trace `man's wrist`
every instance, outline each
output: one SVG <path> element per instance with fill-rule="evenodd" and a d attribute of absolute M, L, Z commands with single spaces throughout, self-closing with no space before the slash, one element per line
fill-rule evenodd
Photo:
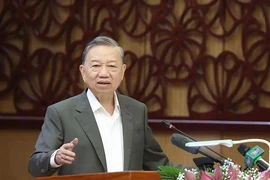
<path fill-rule="evenodd" d="M 55 160 L 56 156 L 56 152 L 57 153 L 59 149 L 57 150 L 51 155 L 50 162 L 50 166 L 53 168 L 57 168 L 61 166 L 63 166 L 58 164 L 57 164 Z"/>

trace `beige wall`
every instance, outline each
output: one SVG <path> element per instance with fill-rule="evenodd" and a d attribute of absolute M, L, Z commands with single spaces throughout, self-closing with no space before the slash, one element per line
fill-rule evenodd
<path fill-rule="evenodd" d="M 28 160 L 30 155 L 34 149 L 34 145 L 36 140 L 39 133 L 39 129 L 28 129 L 24 130 L 6 129 L 0 129 L 0 157 L 1 161 L 0 166 L 0 179 L 7 180 L 29 180 L 33 179 L 28 173 L 27 168 L 28 164 Z M 183 164 L 189 166 L 194 166 L 192 159 L 196 157 L 176 147 L 170 143 L 170 137 L 173 132 L 169 130 L 159 131 L 154 130 L 155 136 L 165 152 L 173 162 Z M 219 132 L 213 131 L 209 132 L 201 131 L 187 131 L 186 133 L 192 136 L 196 139 L 199 140 L 222 139 L 231 138 L 235 140 L 239 139 L 250 138 L 262 138 L 270 140 L 270 135 L 265 133 L 255 132 L 245 132 L 241 133 L 237 132 Z M 237 152 L 237 147 L 230 148 L 218 146 L 214 147 L 217 151 L 221 152 L 224 156 L 232 158 L 236 162 L 242 165 L 243 157 Z M 257 144 L 262 147 L 267 151 L 269 150 L 265 145 Z M 263 157 L 266 161 L 268 157 L 268 153 L 265 153 Z M 252 146 L 255 144 L 247 144 Z"/>
<path fill-rule="evenodd" d="M 1 161 L 0 166 L 0 174 L 2 179 L 3 177 L 3 180 L 27 180 L 32 179 L 30 175 L 28 173 L 27 166 L 28 160 L 30 155 L 33 150 L 35 142 L 37 138 L 39 131 L 39 129 L 31 130 L 24 130 L 4 129 L 6 130 L 1 129 L 0 132 L 0 143 L 1 141 L 0 150 L 0 157 Z"/>

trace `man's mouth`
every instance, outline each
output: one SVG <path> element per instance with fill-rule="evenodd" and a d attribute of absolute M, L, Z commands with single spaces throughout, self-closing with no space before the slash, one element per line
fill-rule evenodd
<path fill-rule="evenodd" d="M 111 83 L 109 82 L 98 82 L 98 84 L 103 85 L 107 85 Z"/>

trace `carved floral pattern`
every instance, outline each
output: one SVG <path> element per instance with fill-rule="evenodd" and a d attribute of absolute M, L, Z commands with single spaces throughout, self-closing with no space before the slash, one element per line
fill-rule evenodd
<path fill-rule="evenodd" d="M 145 103 L 148 107 L 150 118 L 171 118 L 166 109 L 168 101 L 168 84 L 173 84 L 177 86 L 184 84 L 188 86 L 186 95 L 187 101 L 188 116 L 176 118 L 195 119 L 203 119 L 252 120 L 257 119 L 269 121 L 269 116 L 265 116 L 270 110 L 270 106 L 262 106 L 262 101 L 270 98 L 270 19 L 269 15 L 270 7 L 270 0 L 253 1 L 249 0 L 212 0 L 208 1 L 188 0 L 181 1 L 175 0 L 159 0 L 155 1 L 139 0 L 135 1 L 127 0 L 84 0 L 76 1 L 42 0 L 36 1 L 16 0 L 2 2 L 0 10 L 0 98 L 12 93 L 16 115 L 28 115 L 43 116 L 48 105 L 81 92 L 83 88 L 78 67 L 81 62 L 81 55 L 85 44 L 98 35 L 107 35 L 121 42 L 142 43 L 136 48 L 127 48 L 125 52 L 125 58 L 128 68 L 124 79 L 119 91 Z M 235 37 L 239 37 L 238 49 L 230 48 L 230 43 Z M 129 45 L 120 43 L 124 48 Z M 214 46 L 219 46 L 217 51 Z"/>

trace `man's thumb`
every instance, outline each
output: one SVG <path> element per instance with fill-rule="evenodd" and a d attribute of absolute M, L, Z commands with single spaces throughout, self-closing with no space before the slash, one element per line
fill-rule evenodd
<path fill-rule="evenodd" d="M 73 138 L 75 139 L 70 142 L 71 143 L 73 144 L 73 149 L 78 143 L 78 138 Z"/>

